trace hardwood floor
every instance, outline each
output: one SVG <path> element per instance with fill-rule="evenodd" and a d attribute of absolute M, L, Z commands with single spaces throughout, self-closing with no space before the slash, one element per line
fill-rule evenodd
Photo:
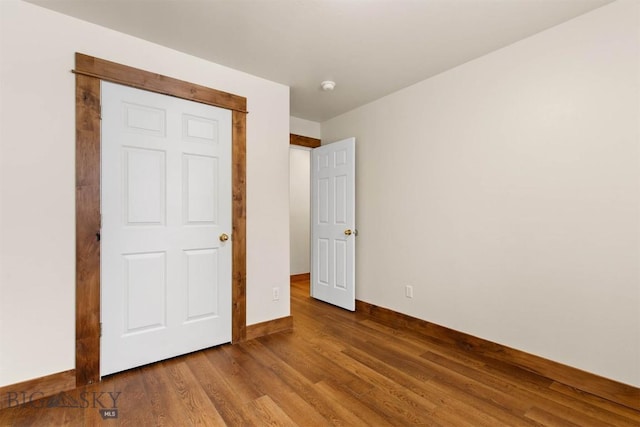
<path fill-rule="evenodd" d="M 0 426 L 173 426 L 202 425 L 265 426 L 270 425 L 297 426 L 401 426 L 405 425 L 456 426 L 640 426 L 640 412 L 568 387 L 527 371 L 486 358 L 465 353 L 437 340 L 408 329 L 388 327 L 361 313 L 351 313 L 308 298 L 308 280 L 292 283 L 293 332 L 279 333 L 234 345 L 225 345 L 110 376 L 100 383 L 70 391 L 51 399 L 41 399 L 26 405 L 0 410 Z"/>

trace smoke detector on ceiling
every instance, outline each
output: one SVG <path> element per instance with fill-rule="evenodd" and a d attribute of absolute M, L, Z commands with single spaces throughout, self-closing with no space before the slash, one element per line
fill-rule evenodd
<path fill-rule="evenodd" d="M 321 88 L 325 91 L 333 91 L 336 85 L 337 84 L 333 81 L 327 80 L 328 81 L 323 81 L 321 84 Z"/>

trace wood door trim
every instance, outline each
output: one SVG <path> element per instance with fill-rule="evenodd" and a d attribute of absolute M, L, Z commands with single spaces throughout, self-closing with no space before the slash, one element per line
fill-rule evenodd
<path fill-rule="evenodd" d="M 232 111 L 232 118 L 232 239 L 233 243 L 232 282 L 232 343 L 240 342 L 246 340 L 246 114 L 238 111 Z"/>
<path fill-rule="evenodd" d="M 172 96 L 235 111 L 246 113 L 246 98 L 192 83 L 134 68 L 87 55 L 76 53 L 76 67 L 74 73 L 149 91 Z"/>
<path fill-rule="evenodd" d="M 298 135 L 294 134 L 290 134 L 290 145 L 295 145 L 302 146 L 310 148 L 316 148 L 321 146 L 321 140 L 319 139 Z"/>
<path fill-rule="evenodd" d="M 100 223 L 100 81 L 105 80 L 137 88 L 232 110 L 232 237 L 233 241 L 232 270 L 232 343 L 246 340 L 246 98 L 82 54 L 76 52 L 76 147 L 76 370 L 76 385 L 80 386 L 99 381 L 100 337 L 100 245 L 99 241 Z"/>

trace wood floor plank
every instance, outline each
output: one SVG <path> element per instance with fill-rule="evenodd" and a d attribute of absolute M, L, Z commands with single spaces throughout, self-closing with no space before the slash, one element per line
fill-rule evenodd
<path fill-rule="evenodd" d="M 415 371 L 423 371 L 431 373 L 430 382 L 444 388 L 455 391 L 461 399 L 471 399 L 509 409 L 510 412 L 517 416 L 522 416 L 532 405 L 526 400 L 519 400 L 514 398 L 508 393 L 500 392 L 479 382 L 442 367 L 423 358 L 406 353 L 395 347 L 382 347 L 367 342 L 359 346 L 359 350 L 363 351 L 392 366 L 400 367 L 413 376 Z M 399 364 L 396 360 L 404 359 L 405 363 Z"/>
<path fill-rule="evenodd" d="M 282 379 L 292 391 L 299 395 L 323 417 L 331 424 L 336 425 L 344 425 L 346 421 L 341 416 L 341 411 L 337 408 L 331 405 L 330 400 L 325 396 L 317 392 L 313 387 L 313 383 L 304 376 L 298 372 L 287 363 L 285 363 L 267 348 L 257 341 L 244 343 L 254 348 L 253 354 L 260 354 L 261 362 L 266 367 L 274 372 L 278 378 Z"/>
<path fill-rule="evenodd" d="M 231 347 L 229 344 L 210 351 L 203 352 L 209 363 L 225 383 L 229 384 L 229 388 L 232 388 L 235 395 L 244 402 L 256 399 L 264 395 L 264 393 L 256 388 L 250 379 L 238 364 L 234 358 L 224 351 L 213 351 L 220 350 L 224 347 Z"/>
<path fill-rule="evenodd" d="M 166 371 L 170 380 L 171 388 L 184 407 L 183 418 L 183 423 L 190 425 L 225 425 L 225 422 L 213 403 L 208 397 L 206 392 L 200 387 L 194 386 L 197 382 L 197 380 L 185 362 L 185 358 L 177 358 L 167 362 Z"/>
<path fill-rule="evenodd" d="M 367 382 L 357 375 L 345 369 L 343 363 L 338 363 L 327 356 L 326 347 L 322 342 L 318 344 L 317 340 L 323 340 L 316 337 L 312 340 L 300 340 L 298 344 L 293 348 L 299 357 L 295 359 L 298 363 L 303 363 L 311 364 L 323 367 L 323 375 L 328 381 L 335 382 L 339 382 L 341 388 L 347 388 L 358 395 L 362 395 L 370 393 L 374 386 Z M 281 358 L 287 357 L 287 353 L 281 353 L 283 347 L 273 343 L 279 339 L 276 337 L 266 337 L 261 340 L 274 354 Z M 352 411 L 343 411 L 341 406 L 333 407 L 339 412 L 338 417 L 348 425 L 354 425 L 355 422 Z M 330 386 L 321 382 L 316 384 L 316 388 L 329 387 Z M 317 387 L 320 383 L 322 387 Z"/>
<path fill-rule="evenodd" d="M 395 402 L 389 400 L 389 396 L 378 388 L 373 388 L 365 394 L 359 394 L 349 387 L 345 387 L 334 381 L 328 380 L 326 381 L 335 389 L 341 390 L 342 394 L 350 395 L 350 398 L 361 402 L 372 411 L 393 425 L 410 425 L 443 426 L 447 425 L 438 422 L 431 414 L 430 410 L 421 407 L 418 411 L 419 418 L 417 420 L 411 413 L 407 414 L 404 405 L 399 407 Z"/>
<path fill-rule="evenodd" d="M 343 391 L 341 388 L 333 386 L 325 381 L 321 381 L 313 386 L 334 401 L 337 406 L 341 406 L 349 409 L 352 413 L 357 414 L 359 421 L 353 424 L 355 426 L 359 425 L 368 426 L 374 425 L 380 427 L 393 426 L 393 424 L 366 405 L 360 400 L 355 398 L 350 394 Z"/>
<path fill-rule="evenodd" d="M 274 372 L 266 366 L 260 363 L 258 359 L 262 360 L 262 355 L 255 359 L 245 346 L 246 342 L 239 345 L 223 348 L 238 364 L 257 389 L 268 395 L 286 412 L 289 417 L 300 425 L 305 425 L 310 422 L 316 425 L 327 425 L 327 420 L 310 404 L 301 396 L 298 394 Z"/>
<path fill-rule="evenodd" d="M 82 387 L 84 397 L 88 403 L 88 407 L 82 411 L 84 421 L 84 425 L 89 426 L 101 425 L 103 421 L 101 410 L 116 408 L 122 403 L 121 392 L 115 388 L 115 384 L 111 383 L 101 384 L 96 383 Z M 79 396 L 74 393 L 68 393 L 76 398 Z M 137 413 L 141 409 L 137 407 L 133 410 Z M 70 426 L 76 425 L 75 422 L 70 422 Z M 126 377 L 121 380 L 120 381 L 126 380 Z"/>
<path fill-rule="evenodd" d="M 214 364 L 212 364 L 204 353 L 199 353 L 194 355 L 186 360 L 187 365 L 194 375 L 199 384 L 226 423 L 230 425 L 241 425 L 247 421 L 243 416 L 240 409 L 245 405 L 253 400 L 252 398 L 242 398 L 233 382 L 224 373 L 219 371 Z M 214 354 L 223 354 L 220 352 L 208 352 L 209 355 Z M 256 395 L 255 398 L 261 397 Z"/>
<path fill-rule="evenodd" d="M 185 403 L 185 397 L 180 395 L 183 385 L 173 385 L 173 380 L 176 375 L 169 372 L 173 369 L 171 366 L 173 361 L 159 363 L 142 368 L 144 382 L 147 395 L 150 400 L 151 406 L 149 425 L 164 426 L 168 426 L 183 425 L 185 416 L 190 416 L 188 413 L 190 406 Z"/>
<path fill-rule="evenodd" d="M 251 423 L 252 425 L 289 427 L 298 425 L 293 421 L 284 412 L 269 396 L 265 395 L 247 404 L 246 412 L 251 414 Z"/>
<path fill-rule="evenodd" d="M 334 379 L 339 378 L 341 385 L 347 386 L 361 394 L 368 393 L 373 386 L 348 370 L 340 364 L 331 359 L 331 355 L 340 354 L 334 348 L 327 344 L 326 340 L 317 337 L 307 340 L 298 340 L 295 346 L 289 346 L 295 350 L 300 359 L 287 359 L 289 364 L 296 369 L 298 363 L 315 365 L 321 368 L 323 373 L 320 380 L 328 377 Z M 282 346 L 278 346 L 274 342 L 275 337 L 265 338 L 265 344 L 269 349 L 272 352 L 280 358 L 285 357 L 288 353 L 283 351 Z"/>
<path fill-rule="evenodd" d="M 636 426 L 640 424 L 640 420 L 638 420 L 638 412 L 630 408 L 615 403 L 563 384 L 554 381 L 549 387 L 549 389 L 556 391 L 567 396 L 567 405 L 581 405 L 584 403 L 600 409 L 609 414 L 615 414 L 615 419 L 626 425 L 634 425 Z"/>
<path fill-rule="evenodd" d="M 499 400 L 502 407 L 515 407 L 514 402 L 527 402 L 531 405 L 536 405 L 554 414 L 562 413 L 565 420 L 577 420 L 588 425 L 596 423 L 596 419 L 590 417 L 585 414 L 578 411 L 572 410 L 553 400 L 551 396 L 552 392 L 542 393 L 523 388 L 503 378 L 492 377 L 483 372 L 475 370 L 467 370 L 464 366 L 455 364 L 456 362 L 445 358 L 435 357 L 431 354 L 431 360 L 441 366 L 444 366 L 444 372 L 451 372 L 455 376 L 460 376 L 460 378 L 466 378 L 475 384 L 482 384 L 487 396 L 504 396 L 508 395 L 510 400 L 506 405 L 504 400 Z M 603 427 L 610 425 L 607 421 L 599 421 Z M 525 415 L 531 409 L 525 408 Z"/>
<path fill-rule="evenodd" d="M 343 353 L 338 353 L 333 355 L 334 362 L 338 364 L 353 374 L 362 378 L 380 392 L 379 396 L 381 397 L 380 403 L 394 413 L 396 417 L 407 422 L 414 423 L 423 423 L 428 421 L 425 417 L 423 409 L 435 409 L 437 405 L 421 396 L 417 395 L 399 384 L 395 383 L 374 370 Z M 333 378 L 328 378 L 329 381 L 339 381 Z"/>
<path fill-rule="evenodd" d="M 104 391 L 114 393 L 116 401 L 115 405 L 118 410 L 118 418 L 109 422 L 124 427 L 138 427 L 144 425 L 149 421 L 148 415 L 151 410 L 143 381 L 137 370 L 130 370 L 109 377 L 100 383 L 95 385 L 96 391 Z M 87 426 L 92 424 L 85 423 Z"/>
<path fill-rule="evenodd" d="M 526 416 L 531 419 L 536 421 L 545 426 L 552 426 L 575 427 L 590 427 L 588 426 L 596 427 L 599 425 L 595 424 L 576 424 L 555 415 L 536 407 L 532 407 L 527 413 Z"/>
<path fill-rule="evenodd" d="M 442 426 L 597 426 L 640 427 L 640 412 L 564 385 L 522 368 L 457 346 L 454 342 L 427 334 L 428 330 L 390 323 L 363 312 L 349 312 L 310 298 L 308 281 L 295 280 L 291 288 L 291 306 L 294 323 L 293 330 L 231 345 L 224 345 L 106 377 L 101 382 L 66 392 L 69 399 L 79 401 L 83 392 L 105 397 L 107 393 L 118 393 L 118 419 L 103 420 L 98 407 L 84 408 L 69 406 L 45 407 L 46 399 L 30 405 L 0 409 L 0 426 L 180 426 L 193 425 L 248 426 L 373 426 L 378 427 L 411 425 Z"/>
<path fill-rule="evenodd" d="M 416 349 L 414 353 L 419 355 L 427 351 L 431 351 L 439 354 L 448 355 L 455 355 L 457 360 L 464 360 L 465 364 L 472 366 L 478 369 L 484 369 L 486 366 L 486 358 L 480 358 L 467 353 L 460 352 L 459 349 L 449 347 L 445 345 L 434 343 L 419 332 L 404 329 L 400 330 L 387 325 L 382 324 L 373 319 L 368 319 L 360 322 L 360 323 L 389 337 L 393 337 L 394 342 L 400 341 Z"/>
<path fill-rule="evenodd" d="M 450 371 L 460 374 L 507 394 L 519 401 L 528 401 L 535 405 L 552 413 L 563 413 L 566 418 L 585 423 L 601 423 L 602 426 L 613 425 L 634 427 L 638 424 L 631 424 L 625 419 L 584 402 L 576 402 L 548 388 L 530 384 L 524 385 L 520 383 L 520 377 L 517 382 L 506 376 L 494 376 L 489 370 L 476 370 L 450 359 L 428 352 L 422 356 L 428 359 Z"/>
<path fill-rule="evenodd" d="M 320 413 L 301 396 L 295 392 L 286 392 L 276 400 L 274 400 L 287 415 L 299 425 L 306 426 L 324 426 L 328 425 L 327 419 L 323 417 Z"/>
<path fill-rule="evenodd" d="M 359 349 L 349 349 L 348 354 L 352 357 L 369 366 L 394 381 L 403 385 L 408 389 L 422 396 L 437 396 L 438 414 L 450 425 L 460 423 L 459 417 L 476 425 L 509 425 L 514 426 L 531 424 L 500 406 L 494 405 L 491 396 L 484 395 L 480 398 L 471 394 L 461 393 L 459 389 L 445 385 L 431 379 L 421 380 L 405 370 L 401 367 L 395 367 Z"/>
<path fill-rule="evenodd" d="M 295 369 L 299 373 L 312 383 L 320 381 L 326 374 L 325 367 L 320 363 L 314 363 L 316 354 L 305 351 L 304 343 L 294 339 L 289 340 L 279 335 L 275 336 L 271 335 L 260 338 L 258 341 L 283 360 L 287 360 L 287 364 Z"/>

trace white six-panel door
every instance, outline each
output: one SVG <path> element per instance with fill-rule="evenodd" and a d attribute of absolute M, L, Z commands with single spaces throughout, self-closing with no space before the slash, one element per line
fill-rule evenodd
<path fill-rule="evenodd" d="M 312 237 L 311 296 L 351 311 L 355 311 L 355 239 L 356 235 L 355 220 L 355 138 L 351 138 L 312 149 L 311 161 Z"/>
<path fill-rule="evenodd" d="M 102 82 L 102 159 L 101 298 L 101 317 L 102 327 L 100 367 L 101 376 L 231 341 L 231 240 L 221 241 L 220 235 L 231 235 L 231 113 L 227 110 L 109 83 Z"/>

